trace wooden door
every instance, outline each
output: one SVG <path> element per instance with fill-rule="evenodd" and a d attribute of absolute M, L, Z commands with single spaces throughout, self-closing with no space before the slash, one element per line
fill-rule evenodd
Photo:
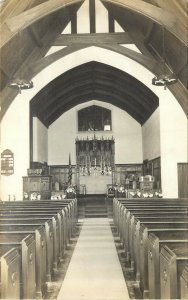
<path fill-rule="evenodd" d="M 188 197 L 188 163 L 178 163 L 178 197 L 182 198 L 187 197 Z"/>

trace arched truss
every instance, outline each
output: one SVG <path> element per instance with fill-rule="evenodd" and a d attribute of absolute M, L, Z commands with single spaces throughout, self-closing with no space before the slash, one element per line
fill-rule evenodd
<path fill-rule="evenodd" d="M 142 21 L 148 22 L 148 30 L 145 36 L 137 34 L 136 37 L 144 50 L 145 55 L 136 52 L 125 48 L 115 42 L 111 44 L 87 44 L 83 43 L 70 45 L 66 48 L 44 58 L 44 55 L 47 51 L 55 42 L 55 38 L 45 31 L 47 24 L 51 25 L 55 19 L 59 20 L 59 25 L 54 30 L 55 37 L 67 24 L 70 20 L 74 19 L 77 11 L 84 1 L 76 0 L 63 1 L 61 0 L 50 0 L 30 8 L 30 0 L 24 1 L 25 8 L 20 8 L 20 13 L 16 15 L 12 15 L 5 19 L 0 30 L 1 36 L 0 43 L 4 65 L 2 63 L 0 67 L 2 80 L 4 84 L 0 95 L 1 101 L 1 107 L 0 118 L 2 118 L 11 103 L 17 94 L 17 91 L 10 89 L 6 84 L 12 76 L 16 76 L 23 69 L 17 65 L 18 58 L 15 51 L 13 56 L 11 50 L 15 48 L 20 32 L 23 32 L 25 45 L 22 64 L 24 70 L 24 64 L 28 66 L 28 77 L 32 78 L 36 74 L 48 65 L 52 63 L 61 57 L 92 45 L 110 50 L 124 55 L 138 62 L 148 69 L 156 75 L 160 74 L 161 70 L 160 60 L 156 55 L 152 56 L 146 48 L 151 44 L 151 34 L 156 32 L 156 38 L 161 25 L 164 26 L 169 36 L 171 42 L 174 37 L 174 43 L 179 43 L 178 50 L 180 65 L 173 65 L 179 80 L 178 83 L 169 88 L 177 99 L 186 114 L 188 115 L 188 93 L 186 87 L 181 83 L 187 79 L 185 64 L 186 58 L 183 57 L 186 50 L 180 51 L 187 43 L 187 36 L 185 33 L 187 28 L 186 19 L 183 8 L 180 0 L 170 0 L 171 11 L 163 5 L 164 1 L 158 1 L 158 5 L 142 1 L 134 0 L 100 0 L 108 10 L 110 16 L 115 18 L 123 27 L 130 29 L 133 24 L 126 23 L 126 20 L 131 20 L 133 16 L 136 17 L 138 27 L 139 21 L 143 25 Z M 168 57 L 171 63 L 175 61 L 174 57 Z M 130 31 L 130 36 L 135 42 L 133 32 Z M 10 4 L 14 5 L 15 0 L 11 0 Z M 181 16 L 173 12 L 182 12 Z M 137 20 L 137 15 L 141 16 Z M 160 50 L 157 55 L 160 55 Z M 177 57 L 176 53 L 173 54 Z"/>

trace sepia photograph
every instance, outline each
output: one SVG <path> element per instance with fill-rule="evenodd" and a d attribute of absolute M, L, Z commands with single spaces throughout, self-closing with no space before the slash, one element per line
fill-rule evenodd
<path fill-rule="evenodd" d="M 0 0 L 0 299 L 89 300 L 171 299 L 188 299 L 188 0 Z"/>

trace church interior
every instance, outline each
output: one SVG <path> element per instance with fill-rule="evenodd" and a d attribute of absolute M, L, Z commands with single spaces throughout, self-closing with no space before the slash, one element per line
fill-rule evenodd
<path fill-rule="evenodd" d="M 116 300 L 137 299 L 188 299 L 188 63 L 188 0 L 0 0 L 0 156 L 0 299 Z"/>

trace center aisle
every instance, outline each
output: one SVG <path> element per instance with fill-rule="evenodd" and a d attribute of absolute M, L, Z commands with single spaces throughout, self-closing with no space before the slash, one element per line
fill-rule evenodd
<path fill-rule="evenodd" d="M 114 242 L 108 218 L 89 218 L 84 220 L 83 226 L 69 266 L 64 280 L 57 299 L 60 300 L 78 300 L 82 299 L 91 300 L 124 300 L 129 299 L 128 291 L 126 285 L 121 267 Z"/>

